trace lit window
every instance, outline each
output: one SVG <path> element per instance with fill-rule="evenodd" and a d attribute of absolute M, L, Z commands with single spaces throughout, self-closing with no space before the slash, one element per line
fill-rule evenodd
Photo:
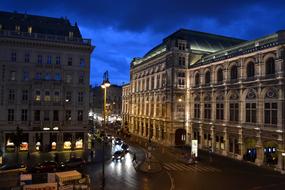
<path fill-rule="evenodd" d="M 50 101 L 51 99 L 50 92 L 49 91 L 45 91 L 45 94 L 44 101 Z"/>
<path fill-rule="evenodd" d="M 40 101 L 41 99 L 41 93 L 38 89 L 35 93 L 35 99 L 36 101 Z"/>
<path fill-rule="evenodd" d="M 15 31 L 18 32 L 20 32 L 20 26 L 18 25 L 15 26 Z"/>
<path fill-rule="evenodd" d="M 31 34 L 32 32 L 32 27 L 30 25 L 28 28 L 28 33 Z"/>
<path fill-rule="evenodd" d="M 69 32 L 69 38 L 73 38 L 73 32 Z"/>

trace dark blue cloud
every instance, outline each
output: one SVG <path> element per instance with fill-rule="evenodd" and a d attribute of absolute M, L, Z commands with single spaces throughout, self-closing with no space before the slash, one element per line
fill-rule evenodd
<path fill-rule="evenodd" d="M 82 1 L 74 0 L 51 0 L 47 1 L 29 0 L 26 1 L 20 0 L 1 1 L 0 10 L 24 12 L 41 15 L 59 17 L 66 16 L 73 22 L 78 22 L 84 37 L 92 39 L 96 48 L 92 56 L 91 77 L 92 84 L 100 84 L 104 70 L 109 69 L 111 81 L 118 84 L 129 80 L 129 63 L 133 57 L 141 56 L 155 45 L 161 42 L 163 38 L 179 28 L 187 28 L 207 32 L 248 39 L 252 39 L 273 33 L 278 30 L 285 28 L 285 24 L 283 18 L 285 7 L 284 0 L 245 0 L 235 1 L 191 0 L 115 0 L 86 0 Z"/>

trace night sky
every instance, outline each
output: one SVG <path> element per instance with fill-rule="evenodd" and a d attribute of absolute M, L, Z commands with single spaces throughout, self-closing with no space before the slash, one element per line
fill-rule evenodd
<path fill-rule="evenodd" d="M 91 38 L 93 43 L 96 47 L 92 55 L 91 64 L 91 85 L 101 84 L 103 72 L 108 69 L 111 83 L 118 84 L 129 82 L 129 66 L 133 57 L 141 57 L 150 49 L 161 42 L 163 38 L 180 28 L 184 28 L 235 37 L 245 39 L 253 39 L 264 36 L 285 28 L 285 0 L 241 0 L 225 1 L 203 0 L 84 0 L 48 0 L 44 1 L 38 0 L 0 0 L 0 10 L 5 11 L 15 11 L 22 13 L 54 17 L 67 17 L 73 24 L 77 22 L 80 28 L 84 38 Z"/>

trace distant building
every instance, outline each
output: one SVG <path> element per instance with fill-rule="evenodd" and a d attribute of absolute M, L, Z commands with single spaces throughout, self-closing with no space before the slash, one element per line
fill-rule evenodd
<path fill-rule="evenodd" d="M 122 86 L 115 85 L 111 85 L 111 86 L 107 88 L 106 107 L 107 114 L 108 118 L 109 121 L 113 121 L 121 118 L 122 104 Z M 103 117 L 103 106 L 104 90 L 100 87 L 102 86 L 97 86 L 90 89 L 90 110 L 95 116 L 95 118 L 98 117 L 98 119 Z"/>
<path fill-rule="evenodd" d="M 191 145 L 191 140 L 197 140 L 201 149 L 210 149 L 216 153 L 238 159 L 242 159 L 254 162 L 258 165 L 269 164 L 281 170 L 282 164 L 282 153 L 284 153 L 284 120 L 285 116 L 284 87 L 285 31 L 279 31 L 273 34 L 251 41 L 247 41 L 211 34 L 181 29 L 165 38 L 161 44 L 154 48 L 143 57 L 134 59 L 131 64 L 130 77 L 130 84 L 123 87 L 123 122 L 127 122 L 130 132 L 141 137 L 166 145 Z"/>
<path fill-rule="evenodd" d="M 89 104 L 90 56 L 93 50 L 91 40 L 83 39 L 77 24 L 73 25 L 65 18 L 55 18 L 16 13 L 0 12 L 0 105 L 0 146 L 7 151 L 14 151 L 15 149 L 13 140 L 16 127 L 23 129 L 23 137 L 20 151 L 38 151 L 67 150 L 82 149 L 87 148 L 88 116 Z"/>

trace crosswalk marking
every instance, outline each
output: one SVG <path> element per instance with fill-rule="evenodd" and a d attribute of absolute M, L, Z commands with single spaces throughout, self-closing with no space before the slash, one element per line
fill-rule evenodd
<path fill-rule="evenodd" d="M 204 172 L 220 172 L 220 170 L 212 167 L 211 166 L 195 165 L 187 165 L 183 163 L 175 162 L 171 163 L 171 162 L 167 163 L 164 163 L 163 166 L 166 170 L 173 171 L 187 171 Z"/>

